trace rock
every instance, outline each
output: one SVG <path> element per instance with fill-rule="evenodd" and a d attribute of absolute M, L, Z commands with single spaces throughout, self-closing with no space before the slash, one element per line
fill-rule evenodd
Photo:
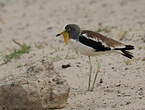
<path fill-rule="evenodd" d="M 65 69 L 71 67 L 71 65 L 69 64 L 65 64 L 67 65 L 62 65 L 62 68 Z"/>
<path fill-rule="evenodd" d="M 16 76 L 11 75 L 5 78 L 0 81 L 0 108 L 2 108 L 2 110 L 39 110 L 51 108 L 62 108 L 66 106 L 70 88 L 66 81 L 54 70 L 52 63 L 51 63 L 47 61 L 43 60 L 36 63 L 31 64 L 26 66 L 26 71 L 22 74 L 20 74 Z"/>

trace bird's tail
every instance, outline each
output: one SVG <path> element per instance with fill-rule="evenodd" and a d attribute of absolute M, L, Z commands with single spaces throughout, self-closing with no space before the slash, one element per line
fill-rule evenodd
<path fill-rule="evenodd" d="M 130 45 L 125 45 L 125 48 L 117 48 L 114 50 L 120 50 L 122 55 L 130 59 L 132 59 L 134 57 L 132 53 L 126 50 L 133 50 L 134 48 L 134 46 Z"/>
<path fill-rule="evenodd" d="M 121 54 L 126 57 L 130 59 L 132 59 L 134 57 L 131 52 L 124 50 L 120 50 L 123 52 Z"/>

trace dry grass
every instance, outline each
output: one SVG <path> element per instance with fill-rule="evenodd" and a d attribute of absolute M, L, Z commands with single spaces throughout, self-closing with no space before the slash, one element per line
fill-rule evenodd
<path fill-rule="evenodd" d="M 129 31 L 123 31 L 118 33 L 119 40 L 122 40 L 127 36 L 128 32 Z"/>
<path fill-rule="evenodd" d="M 127 65 L 131 65 L 132 63 L 132 61 L 130 60 L 124 60 L 124 63 Z"/>
<path fill-rule="evenodd" d="M 109 33 L 113 30 L 109 27 L 101 27 L 97 29 L 96 32 L 102 32 Z"/>

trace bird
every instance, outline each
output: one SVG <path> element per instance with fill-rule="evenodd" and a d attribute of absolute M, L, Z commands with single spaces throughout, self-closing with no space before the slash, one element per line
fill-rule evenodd
<path fill-rule="evenodd" d="M 91 88 L 91 79 L 92 69 L 91 58 L 89 57 L 96 56 L 112 53 L 119 53 L 119 54 L 124 56 L 130 59 L 132 59 L 134 57 L 132 53 L 128 50 L 133 50 L 134 48 L 134 46 L 132 45 L 127 45 L 123 43 L 113 39 L 105 36 L 97 32 L 89 30 L 82 30 L 79 25 L 75 24 L 67 24 L 65 27 L 64 31 L 61 31 L 63 32 L 57 34 L 56 37 L 61 36 L 61 34 L 64 38 L 64 43 L 66 44 L 70 43 L 72 47 L 74 47 L 79 53 L 83 55 L 88 56 L 90 65 L 90 69 L 88 85 L 88 91 L 92 91 L 94 89 L 94 85 L 96 81 L 96 80 L 99 70 L 96 71 L 96 72 L 92 86 Z"/>

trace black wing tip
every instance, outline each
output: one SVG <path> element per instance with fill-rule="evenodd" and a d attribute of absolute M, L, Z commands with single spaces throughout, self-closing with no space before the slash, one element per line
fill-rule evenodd
<path fill-rule="evenodd" d="M 134 48 L 134 46 L 130 45 L 125 45 L 127 46 L 123 49 L 128 50 L 133 50 Z"/>
<path fill-rule="evenodd" d="M 134 57 L 131 52 L 124 50 L 120 50 L 123 52 L 122 55 L 130 59 L 134 58 Z"/>

